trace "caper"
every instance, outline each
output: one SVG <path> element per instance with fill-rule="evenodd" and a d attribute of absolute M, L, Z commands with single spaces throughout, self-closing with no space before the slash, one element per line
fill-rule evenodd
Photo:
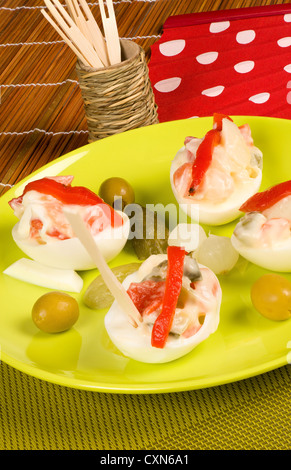
<path fill-rule="evenodd" d="M 202 276 L 197 262 L 193 257 L 187 256 L 185 258 L 184 266 L 184 270 L 183 274 L 190 279 L 191 282 L 196 282 L 194 281 L 202 280 Z"/>
<path fill-rule="evenodd" d="M 79 309 L 78 302 L 68 294 L 56 291 L 53 291 L 45 294 L 38 298 L 38 299 L 33 306 L 32 311 L 32 319 L 36 326 L 41 330 L 48 333 L 58 333 L 70 329 L 76 322 L 79 316 Z"/>
<path fill-rule="evenodd" d="M 120 177 L 112 177 L 105 180 L 101 185 L 99 189 L 99 196 L 108 204 L 113 207 L 117 209 L 122 210 L 126 205 L 134 203 L 135 199 L 134 191 L 131 185 L 124 179 Z"/>

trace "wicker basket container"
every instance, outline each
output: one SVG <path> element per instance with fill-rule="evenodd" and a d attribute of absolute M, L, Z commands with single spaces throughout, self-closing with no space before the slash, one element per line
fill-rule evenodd
<path fill-rule="evenodd" d="M 102 138 L 136 128 L 158 123 L 157 107 L 149 78 L 148 70 L 144 50 L 137 44 L 128 40 L 121 40 L 122 62 L 105 68 L 95 69 L 85 67 L 77 61 L 76 70 L 83 99 L 89 134 L 89 142 L 95 141 Z"/>

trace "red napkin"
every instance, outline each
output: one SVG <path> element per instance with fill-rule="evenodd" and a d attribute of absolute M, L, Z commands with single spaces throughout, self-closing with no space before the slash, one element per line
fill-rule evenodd
<path fill-rule="evenodd" d="M 160 122 L 193 117 L 211 116 L 215 112 L 231 115 L 251 115 L 277 117 L 291 119 L 291 5 L 276 5 L 173 16 L 168 18 L 164 25 L 162 37 L 151 47 L 151 58 L 149 64 L 149 73 L 157 104 Z"/>

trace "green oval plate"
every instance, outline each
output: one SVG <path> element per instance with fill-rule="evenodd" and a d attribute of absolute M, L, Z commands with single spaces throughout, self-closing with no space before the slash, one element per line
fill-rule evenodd
<path fill-rule="evenodd" d="M 240 259 L 236 267 L 228 274 L 220 277 L 223 294 L 220 323 L 217 331 L 188 355 L 171 363 L 154 365 L 141 363 L 124 357 L 109 340 L 103 322 L 106 311 L 94 311 L 86 308 L 82 301 L 83 292 L 97 273 L 95 270 L 83 273 L 84 289 L 80 294 L 74 295 L 80 303 L 80 317 L 74 328 L 61 334 L 51 335 L 40 332 L 31 321 L 31 308 L 37 298 L 48 290 L 0 274 L 0 292 L 1 298 L 0 331 L 1 359 L 12 367 L 43 380 L 65 386 L 101 392 L 122 393 L 156 393 L 173 392 L 214 386 L 247 378 L 285 365 L 290 362 L 291 348 L 291 320 L 283 322 L 273 322 L 263 318 L 253 309 L 250 299 L 250 288 L 254 281 L 267 271 Z M 175 204 L 169 180 L 170 164 L 176 152 L 183 144 L 185 136 L 190 135 L 201 137 L 212 125 L 212 118 L 200 118 L 165 123 L 134 130 L 98 141 L 70 153 L 47 165 L 7 192 L 0 200 L 1 215 L 0 222 L 1 251 L 0 264 L 1 272 L 24 254 L 15 246 L 10 231 L 17 221 L 7 201 L 21 193 L 24 182 L 47 175 L 70 174 L 75 176 L 73 184 L 86 186 L 97 192 L 104 178 L 118 175 L 127 179 L 134 187 L 137 202 L 144 204 Z M 236 124 L 250 123 L 255 143 L 264 153 L 264 164 L 262 189 L 289 178 L 291 173 L 290 148 L 291 121 L 271 118 L 234 116 Z M 114 266 L 137 260 L 129 242 L 123 251 L 110 265 Z M 219 235 L 231 235 L 235 223 L 218 228 L 204 227 Z"/>

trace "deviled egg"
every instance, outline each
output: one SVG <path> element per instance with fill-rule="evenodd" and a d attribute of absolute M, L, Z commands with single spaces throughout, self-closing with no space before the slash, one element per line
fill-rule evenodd
<path fill-rule="evenodd" d="M 262 178 L 262 163 L 263 157 L 262 153 L 254 144 L 248 123 L 238 127 L 229 116 L 214 113 L 214 121 L 213 128 L 202 138 L 186 137 L 184 145 L 177 153 L 171 165 L 170 174 L 171 185 L 174 195 L 182 210 L 192 218 L 197 217 L 197 212 L 193 211 L 194 205 L 199 208 L 199 223 L 214 225 L 219 225 L 227 223 L 239 217 L 239 208 L 248 198 L 258 191 Z"/>
<path fill-rule="evenodd" d="M 46 266 L 63 269 L 82 270 L 93 269 L 95 266 L 87 252 L 74 233 L 63 212 L 64 206 L 70 206 L 80 212 L 82 217 L 93 236 L 105 259 L 109 261 L 119 254 L 126 242 L 129 234 L 130 224 L 127 215 L 120 211 L 116 211 L 92 191 L 82 186 L 70 186 L 74 176 L 58 176 L 56 177 L 48 177 L 32 181 L 26 185 L 21 196 L 13 199 L 9 203 L 19 221 L 15 225 L 12 230 L 13 239 L 20 249 L 30 258 Z"/>
<path fill-rule="evenodd" d="M 141 315 L 142 321 L 135 327 L 129 322 L 126 312 L 121 309 L 115 300 L 105 317 L 105 327 L 113 343 L 124 355 L 135 360 L 147 363 L 165 363 L 179 358 L 187 354 L 218 329 L 220 317 L 220 309 L 222 293 L 218 279 L 211 270 L 204 266 L 200 265 L 180 247 L 169 245 L 167 254 L 153 255 L 143 262 L 138 271 L 128 276 L 122 283 Z"/>
<path fill-rule="evenodd" d="M 236 225 L 231 240 L 234 247 L 244 258 L 257 265 L 273 271 L 291 272 L 291 180 L 290 180 L 271 187 L 264 191 L 257 193 L 243 204 L 240 209 L 245 214 Z"/>

